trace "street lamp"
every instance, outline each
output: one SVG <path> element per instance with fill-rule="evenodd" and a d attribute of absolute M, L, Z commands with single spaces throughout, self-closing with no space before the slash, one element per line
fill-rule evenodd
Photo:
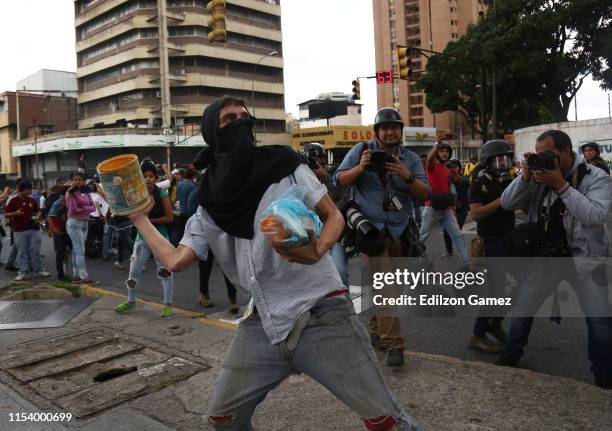
<path fill-rule="evenodd" d="M 255 114 L 254 93 L 255 93 L 254 88 L 254 75 L 257 67 L 265 58 L 270 57 L 276 56 L 278 53 L 275 49 L 267 54 L 261 57 L 254 66 L 252 72 L 252 94 L 251 103 L 253 110 L 253 116 L 257 117 L 256 116 Z M 257 141 L 256 136 L 256 132 L 254 131 L 253 130 L 255 140 L 255 144 Z"/>

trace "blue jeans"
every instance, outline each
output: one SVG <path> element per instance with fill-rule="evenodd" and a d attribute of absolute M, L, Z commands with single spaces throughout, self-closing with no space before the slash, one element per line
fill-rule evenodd
<path fill-rule="evenodd" d="M 42 260 L 40 255 L 41 247 L 41 237 L 39 229 L 31 229 L 19 232 L 14 232 L 14 240 L 17 250 L 17 262 L 20 273 L 27 274 L 31 268 L 34 273 L 43 271 Z"/>
<path fill-rule="evenodd" d="M 346 254 L 344 248 L 340 242 L 336 242 L 330 251 L 331 256 L 335 266 L 341 278 L 343 284 L 347 289 L 349 286 L 348 260 L 348 258 Z"/>
<path fill-rule="evenodd" d="M 571 283 L 577 294 L 582 310 L 586 317 L 588 336 L 588 357 L 592 364 L 591 372 L 598 376 L 612 376 L 612 319 L 607 286 L 600 286 L 587 277 L 578 275 Z M 505 353 L 518 359 L 524 355 L 524 348 L 527 344 L 533 321 L 533 317 L 544 301 L 549 297 L 561 281 L 555 277 L 551 278 L 549 273 L 537 272 L 531 272 L 519 281 L 519 289 L 513 301 L 513 308 L 510 329 L 504 348 Z"/>
<path fill-rule="evenodd" d="M 67 220 L 66 229 L 72 243 L 72 264 L 73 276 L 84 280 L 88 278 L 88 274 L 86 270 L 85 257 L 85 241 L 88 231 L 88 221 L 75 219 L 72 218 Z"/>
<path fill-rule="evenodd" d="M 397 430 L 421 429 L 414 419 L 404 412 L 385 382 L 376 356 L 371 346 L 367 332 L 356 316 L 352 303 L 345 297 L 335 297 L 322 300 L 310 310 L 312 315 L 298 338 L 294 351 L 290 350 L 286 340 L 275 345 L 271 344 L 264 331 L 259 316 L 254 314 L 241 323 L 226 353 L 220 374 L 217 379 L 209 407 L 209 421 L 217 430 L 252 431 L 251 418 L 255 409 L 264 399 L 269 391 L 278 386 L 283 380 L 296 371 L 306 374 L 324 386 L 362 419 L 376 419 L 381 423 L 386 417 L 397 423 Z"/>
<path fill-rule="evenodd" d="M 117 230 L 117 257 L 116 262 L 122 263 L 126 258 L 132 254 L 134 245 L 131 236 L 131 232 L 133 228 L 129 227 L 133 224 L 128 220 L 117 223 L 113 225 L 114 229 L 110 230 Z"/>
<path fill-rule="evenodd" d="M 103 258 L 107 259 L 110 255 L 110 251 L 112 240 L 113 235 L 113 231 L 108 224 L 109 223 L 104 223 L 103 226 Z"/>
<path fill-rule="evenodd" d="M 469 260 L 468 255 L 467 248 L 461 234 L 461 231 L 456 218 L 452 209 L 440 210 L 434 209 L 430 206 L 425 206 L 423 209 L 421 230 L 420 231 L 420 241 L 425 242 L 432 230 L 436 225 L 441 224 L 444 229 L 450 236 L 453 246 L 457 251 L 460 257 L 466 262 Z"/>
<path fill-rule="evenodd" d="M 137 239 L 134 244 L 134 248 L 130 262 L 129 278 L 126 283 L 128 290 L 128 302 L 135 302 L 137 290 L 141 282 L 141 275 L 145 268 L 147 262 L 152 254 L 151 250 L 144 240 Z M 173 287 L 173 273 L 163 266 L 159 260 L 154 255 L 157 268 L 157 274 L 163 289 L 163 303 L 167 305 L 172 305 Z M 133 281 L 133 286 L 130 286 L 130 281 Z"/>

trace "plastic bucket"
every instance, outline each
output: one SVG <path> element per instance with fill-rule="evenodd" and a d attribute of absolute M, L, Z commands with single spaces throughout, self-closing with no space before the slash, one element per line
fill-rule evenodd
<path fill-rule="evenodd" d="M 147 207 L 151 202 L 151 198 L 149 194 L 145 183 L 137 156 L 132 154 L 125 154 L 108 159 L 98 164 L 97 171 L 100 177 L 100 181 L 102 185 L 113 214 L 118 215 L 127 215 Z"/>

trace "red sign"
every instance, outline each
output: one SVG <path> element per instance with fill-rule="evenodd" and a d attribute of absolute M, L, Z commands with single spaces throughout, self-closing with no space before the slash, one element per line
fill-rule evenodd
<path fill-rule="evenodd" d="M 391 70 L 385 70 L 387 71 L 376 72 L 376 79 L 378 84 L 392 83 L 393 81 L 393 75 Z"/>

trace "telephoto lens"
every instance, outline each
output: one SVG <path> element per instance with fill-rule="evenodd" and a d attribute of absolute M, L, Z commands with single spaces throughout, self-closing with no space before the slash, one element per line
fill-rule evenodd
<path fill-rule="evenodd" d="M 349 207 L 345 212 L 347 224 L 350 228 L 364 236 L 366 240 L 375 239 L 378 235 L 378 229 L 368 221 L 364 215 L 355 207 Z"/>

